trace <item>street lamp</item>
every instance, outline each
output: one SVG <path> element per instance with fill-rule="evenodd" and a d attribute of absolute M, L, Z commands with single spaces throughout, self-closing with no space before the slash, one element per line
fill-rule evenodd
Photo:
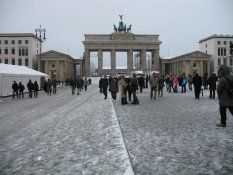
<path fill-rule="evenodd" d="M 41 43 L 46 40 L 45 34 L 46 30 L 47 29 L 42 29 L 41 26 L 41 24 L 39 29 L 35 29 L 37 39 L 38 38 L 39 39 L 40 43 L 40 55 L 38 63 L 38 71 L 40 71 L 40 67 L 41 53 Z M 37 35 L 37 31 L 39 35 L 39 38 Z M 43 33 L 43 37 L 42 39 L 42 35 Z"/>

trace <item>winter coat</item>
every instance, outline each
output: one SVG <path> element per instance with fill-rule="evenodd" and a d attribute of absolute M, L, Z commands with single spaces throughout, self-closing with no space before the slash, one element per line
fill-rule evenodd
<path fill-rule="evenodd" d="M 186 85 L 188 81 L 187 77 L 185 75 L 182 79 L 182 86 L 186 86 Z"/>
<path fill-rule="evenodd" d="M 200 89 L 202 85 L 202 79 L 199 75 L 195 75 L 193 78 L 193 83 L 194 87 L 198 89 L 199 88 Z"/>
<path fill-rule="evenodd" d="M 17 83 L 15 83 L 17 82 L 13 83 L 12 88 L 14 91 L 18 91 L 18 87 L 19 88 Z"/>
<path fill-rule="evenodd" d="M 153 76 L 152 76 L 150 80 L 150 84 L 152 88 L 157 88 L 158 84 L 158 77 L 156 76 L 157 77 Z"/>
<path fill-rule="evenodd" d="M 120 87 L 120 93 L 122 98 L 127 96 L 127 91 L 125 94 L 124 92 L 124 88 L 126 92 L 126 88 L 127 84 L 126 84 L 124 79 L 121 79 L 119 83 Z"/>
<path fill-rule="evenodd" d="M 23 84 L 21 83 L 19 83 L 19 91 L 22 92 L 23 92 L 25 88 Z"/>
<path fill-rule="evenodd" d="M 209 89 L 214 90 L 216 90 L 216 83 L 218 79 L 218 77 L 214 74 L 212 75 L 208 78 L 208 81 Z"/>
<path fill-rule="evenodd" d="M 228 95 L 227 89 L 231 88 L 230 87 L 228 80 L 225 77 L 225 76 L 231 81 L 233 82 L 233 76 L 231 75 L 226 75 L 222 77 L 221 77 L 218 84 L 217 89 L 218 96 L 219 100 L 219 105 L 222 106 L 233 106 L 233 98 Z"/>
<path fill-rule="evenodd" d="M 143 78 L 142 76 L 138 78 L 138 83 L 140 87 L 144 87 L 144 76 Z"/>
<path fill-rule="evenodd" d="M 38 91 L 39 89 L 38 83 L 36 82 L 34 82 L 33 88 L 34 86 L 34 91 Z"/>
<path fill-rule="evenodd" d="M 116 79 L 112 79 L 112 80 L 109 87 L 109 91 L 112 92 L 118 92 L 118 83 Z"/>
<path fill-rule="evenodd" d="M 31 91 L 33 90 L 34 86 L 32 82 L 30 81 L 32 80 L 30 80 L 27 85 L 28 90 Z"/>

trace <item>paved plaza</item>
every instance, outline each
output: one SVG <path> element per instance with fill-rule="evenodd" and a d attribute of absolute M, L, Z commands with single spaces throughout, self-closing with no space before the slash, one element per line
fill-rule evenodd
<path fill-rule="evenodd" d="M 110 93 L 105 101 L 104 95 L 99 92 L 98 85 L 94 83 L 88 87 L 88 92 L 82 91 L 80 95 L 71 95 L 71 88 L 63 86 L 59 88 L 56 95 L 48 96 L 44 92 L 40 92 L 37 98 L 28 99 L 28 93 L 24 99 L 3 98 L 0 104 L 0 175 L 27 175 L 31 174 L 42 175 L 83 175 L 91 175 L 95 174 L 104 175 L 121 175 L 126 174 L 151 175 L 233 175 L 233 118 L 228 111 L 227 128 L 220 128 L 215 126 L 219 121 L 218 99 L 208 99 L 208 90 L 204 90 L 204 96 L 198 100 L 194 98 L 194 92 L 180 93 L 176 94 L 164 92 L 164 96 L 152 101 L 149 97 L 149 89 L 144 89 L 143 93 L 138 93 L 139 105 L 129 104 L 122 106 L 120 100 L 119 93 L 116 101 L 111 100 Z"/>

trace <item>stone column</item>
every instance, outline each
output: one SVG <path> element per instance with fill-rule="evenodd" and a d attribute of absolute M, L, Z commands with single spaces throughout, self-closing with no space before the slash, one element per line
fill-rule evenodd
<path fill-rule="evenodd" d="M 127 55 L 127 64 L 128 74 L 130 77 L 131 71 L 133 71 L 133 50 L 128 50 Z"/>
<path fill-rule="evenodd" d="M 98 76 L 102 76 L 103 72 L 103 52 L 100 48 L 98 51 Z"/>
<path fill-rule="evenodd" d="M 112 50 L 111 53 L 111 76 L 115 76 L 116 74 L 116 54 L 115 50 Z"/>
<path fill-rule="evenodd" d="M 145 74 L 147 70 L 146 69 L 146 50 L 141 50 L 140 57 L 140 63 L 141 61 L 140 70 L 142 70 Z"/>
<path fill-rule="evenodd" d="M 212 72 L 210 72 L 210 61 L 207 61 L 207 69 L 208 75 L 211 75 Z M 217 71 L 216 74 L 217 76 Z"/>
<path fill-rule="evenodd" d="M 90 75 L 90 51 L 87 49 L 85 49 L 85 77 L 89 77 Z"/>
<path fill-rule="evenodd" d="M 190 63 L 190 72 L 189 73 L 193 76 L 194 76 L 193 73 L 193 60 L 191 60 Z"/>
<path fill-rule="evenodd" d="M 41 60 L 42 59 L 38 58 L 38 71 L 41 71 Z"/>
<path fill-rule="evenodd" d="M 201 59 L 200 64 L 200 76 L 203 77 L 203 61 Z"/>
<path fill-rule="evenodd" d="M 45 60 L 45 73 L 48 74 L 48 60 Z"/>

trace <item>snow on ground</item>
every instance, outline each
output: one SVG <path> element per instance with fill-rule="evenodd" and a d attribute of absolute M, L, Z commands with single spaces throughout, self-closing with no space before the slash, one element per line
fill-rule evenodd
<path fill-rule="evenodd" d="M 118 93 L 117 101 L 112 101 L 110 97 L 105 101 L 102 94 L 98 92 L 98 78 L 92 79 L 93 85 L 89 86 L 87 92 L 82 91 L 80 95 L 71 95 L 70 87 L 60 87 L 57 95 L 48 96 L 41 91 L 37 99 L 29 99 L 27 93 L 24 99 L 3 98 L 0 104 L 0 174 L 72 174 L 149 174 L 163 175 L 184 174 L 211 174 L 215 175 L 228 174 L 233 174 L 233 119 L 228 111 L 227 128 L 219 128 L 215 126 L 219 119 L 218 99 L 208 99 L 208 91 L 204 91 L 204 96 L 199 100 L 195 100 L 193 92 L 188 92 L 184 94 L 164 93 L 164 97 L 159 97 L 155 100 L 149 99 L 149 89 L 145 89 L 143 93 L 138 94 L 140 105 L 129 104 L 124 106 L 120 105 L 120 98 Z"/>

